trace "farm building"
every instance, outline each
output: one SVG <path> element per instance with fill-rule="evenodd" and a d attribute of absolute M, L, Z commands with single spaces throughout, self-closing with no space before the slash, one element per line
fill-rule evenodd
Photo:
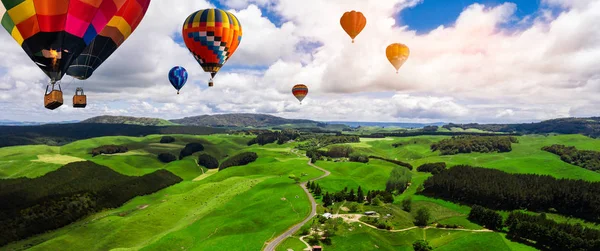
<path fill-rule="evenodd" d="M 363 214 L 367 215 L 371 216 L 369 215 L 374 215 L 378 214 L 374 211 L 368 211 Z"/>
<path fill-rule="evenodd" d="M 322 247 L 320 246 L 313 246 L 312 249 L 312 251 L 322 251 Z"/>
<path fill-rule="evenodd" d="M 333 218 L 331 217 L 334 216 L 330 213 L 324 213 L 322 216 L 326 218 L 327 219 Z"/>

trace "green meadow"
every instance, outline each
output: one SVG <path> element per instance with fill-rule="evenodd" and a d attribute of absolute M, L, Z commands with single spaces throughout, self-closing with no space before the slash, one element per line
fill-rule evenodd
<path fill-rule="evenodd" d="M 246 146 L 251 136 L 220 135 L 205 136 L 175 135 L 176 142 L 160 145 L 161 134 L 142 137 L 102 137 L 78 141 L 59 147 L 38 145 L 0 148 L 0 178 L 38 177 L 57 169 L 67 163 L 88 159 L 125 175 L 138 176 L 165 168 L 185 180 L 155 193 L 134 198 L 120 207 L 93 214 L 68 226 L 7 245 L 2 250 L 238 250 L 261 250 L 266 242 L 307 217 L 310 210 L 310 203 L 303 190 L 288 177 L 291 173 L 305 181 L 321 176 L 323 172 L 307 165 L 307 158 L 291 152 L 297 143 Z M 497 169 L 513 173 L 528 173 L 545 174 L 560 178 L 600 181 L 600 174 L 562 162 L 558 156 L 541 150 L 544 145 L 563 144 L 587 150 L 600 150 L 600 140 L 578 135 L 563 135 L 543 136 L 521 136 L 510 153 L 477 153 L 443 156 L 429 149 L 430 144 L 448 137 L 440 136 L 426 136 L 406 138 L 368 139 L 350 145 L 358 152 L 408 162 L 414 166 L 411 185 L 403 194 L 396 197 L 394 203 L 376 209 L 392 215 L 394 230 L 412 227 L 416 210 L 424 206 L 431 211 L 431 222 L 459 225 L 466 229 L 478 230 L 483 228 L 467 220 L 470 207 L 416 194 L 418 188 L 431 174 L 416 172 L 416 167 L 424 163 L 444 161 L 450 166 L 464 164 Z M 328 250 L 412 250 L 412 242 L 424 238 L 437 250 L 536 250 L 530 247 L 506 239 L 504 234 L 492 232 L 473 232 L 438 229 L 415 229 L 399 232 L 390 232 L 371 228 L 359 223 L 350 223 L 337 231 Z M 383 190 L 394 164 L 372 159 L 369 163 L 319 161 L 315 164 L 332 173 L 318 182 L 324 191 L 337 192 L 345 187 L 356 189 L 359 185 L 365 190 Z M 247 151 L 257 152 L 259 158 L 251 164 L 219 171 L 202 168 L 195 163 L 200 152 L 165 165 L 156 158 L 157 154 L 167 152 L 178 156 L 181 149 L 191 141 L 204 144 L 204 152 L 215 156 L 220 162 L 235 154 Z M 89 152 L 93 148 L 109 144 L 126 145 L 130 151 L 120 154 L 92 156 Z M 300 250 L 306 247 L 296 235 L 286 239 L 276 250 Z M 402 211 L 401 200 L 409 196 L 413 200 L 411 213 Z M 562 221 L 579 222 L 559 215 L 550 216 Z M 402 146 L 395 148 L 392 144 L 401 142 Z"/>

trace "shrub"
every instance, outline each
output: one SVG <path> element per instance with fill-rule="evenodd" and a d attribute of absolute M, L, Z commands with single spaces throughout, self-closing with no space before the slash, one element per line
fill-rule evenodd
<path fill-rule="evenodd" d="M 204 149 L 204 147 L 202 144 L 198 143 L 188 143 L 183 150 L 181 150 L 180 154 L 179 159 L 182 159 L 193 154 L 194 153 L 205 150 Z"/>
<path fill-rule="evenodd" d="M 158 155 L 158 158 L 161 162 L 165 163 L 169 163 L 177 160 L 177 157 L 175 155 L 168 153 L 162 153 Z"/>
<path fill-rule="evenodd" d="M 160 141 L 160 143 L 170 143 L 175 142 L 175 138 L 170 136 L 163 136 Z"/>
<path fill-rule="evenodd" d="M 124 153 L 128 151 L 128 149 L 126 146 L 110 145 L 104 145 L 106 146 L 101 146 L 93 149 L 92 148 L 91 153 L 93 157 L 102 154 L 107 154 Z"/>
<path fill-rule="evenodd" d="M 219 170 L 223 170 L 232 166 L 243 166 L 255 161 L 258 157 L 257 153 L 251 152 L 245 152 L 234 156 L 226 160 L 220 165 Z"/>
<path fill-rule="evenodd" d="M 198 156 L 198 164 L 201 166 L 203 166 L 209 169 L 215 169 L 219 167 L 219 163 L 217 159 L 211 155 L 204 153 Z"/>

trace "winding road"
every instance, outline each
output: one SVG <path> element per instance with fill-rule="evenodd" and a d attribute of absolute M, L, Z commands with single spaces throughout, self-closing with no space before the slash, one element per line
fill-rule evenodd
<path fill-rule="evenodd" d="M 315 200 L 311 193 L 308 190 L 306 186 L 307 182 L 300 183 L 300 185 L 308 197 L 310 201 L 311 205 L 311 212 L 308 217 L 301 222 L 295 225 L 282 234 L 278 236 L 271 240 L 263 250 L 268 251 L 274 251 L 276 247 L 288 237 L 297 231 L 305 224 L 309 221 L 316 215 L 316 211 L 317 205 Z M 324 169 L 313 164 L 310 159 L 307 164 L 311 166 L 324 172 L 322 176 L 309 181 L 315 181 L 321 179 L 330 175 L 330 172 Z M 293 149 L 292 152 L 300 156 L 302 156 L 295 151 Z"/>

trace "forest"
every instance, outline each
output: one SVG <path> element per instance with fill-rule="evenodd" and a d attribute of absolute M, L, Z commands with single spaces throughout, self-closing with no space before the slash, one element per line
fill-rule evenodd
<path fill-rule="evenodd" d="M 455 202 L 480 205 L 488 208 L 502 210 L 511 210 L 526 209 L 531 211 L 548 212 L 556 212 L 563 215 L 576 217 L 595 222 L 600 222 L 600 182 L 590 182 L 581 180 L 559 179 L 546 175 L 526 174 L 510 174 L 497 170 L 459 165 L 442 171 L 427 179 L 423 185 L 422 194 L 440 198 Z"/>
<path fill-rule="evenodd" d="M 253 139 L 248 142 L 248 147 L 255 144 L 264 145 L 276 142 L 280 145 L 285 143 L 291 140 L 297 139 L 300 135 L 298 131 L 290 129 L 283 129 L 280 131 L 269 131 L 260 133 Z"/>
<path fill-rule="evenodd" d="M 557 223 L 556 221 L 547 218 L 545 214 L 535 215 L 528 214 L 516 211 L 512 211 L 509 215 L 505 223 L 509 229 L 507 237 L 509 238 L 522 240 L 527 242 L 534 241 L 536 246 L 546 249 L 555 250 L 600 250 L 600 230 L 584 227 L 580 224 Z"/>
<path fill-rule="evenodd" d="M 241 166 L 246 165 L 255 161 L 258 157 L 257 153 L 251 152 L 245 152 L 238 154 L 229 158 L 222 162 L 219 168 L 219 172 L 230 167 L 235 166 Z"/>
<path fill-rule="evenodd" d="M 181 178 L 165 170 L 161 170 L 142 176 L 126 176 L 116 172 L 109 168 L 89 161 L 70 163 L 57 170 L 37 178 L 0 179 L 0 226 L 0 246 L 50 230 L 60 228 L 92 213 L 109 208 L 116 208 L 134 197 L 150 194 L 182 181 Z"/>
<path fill-rule="evenodd" d="M 563 161 L 570 164 L 582 167 L 589 170 L 596 171 L 600 171 L 600 152 L 588 150 L 578 150 L 576 147 L 572 146 L 559 145 L 555 144 L 555 145 L 543 147 L 542 150 L 558 155 L 561 159 Z"/>
<path fill-rule="evenodd" d="M 464 135 L 462 136 L 454 136 L 448 139 L 444 139 L 436 143 L 432 144 L 430 148 L 432 152 L 440 151 L 442 155 L 452 155 L 462 153 L 481 152 L 479 153 L 500 152 L 508 152 L 512 151 L 511 143 L 518 143 L 518 139 L 516 137 L 508 136 L 470 136 Z"/>

